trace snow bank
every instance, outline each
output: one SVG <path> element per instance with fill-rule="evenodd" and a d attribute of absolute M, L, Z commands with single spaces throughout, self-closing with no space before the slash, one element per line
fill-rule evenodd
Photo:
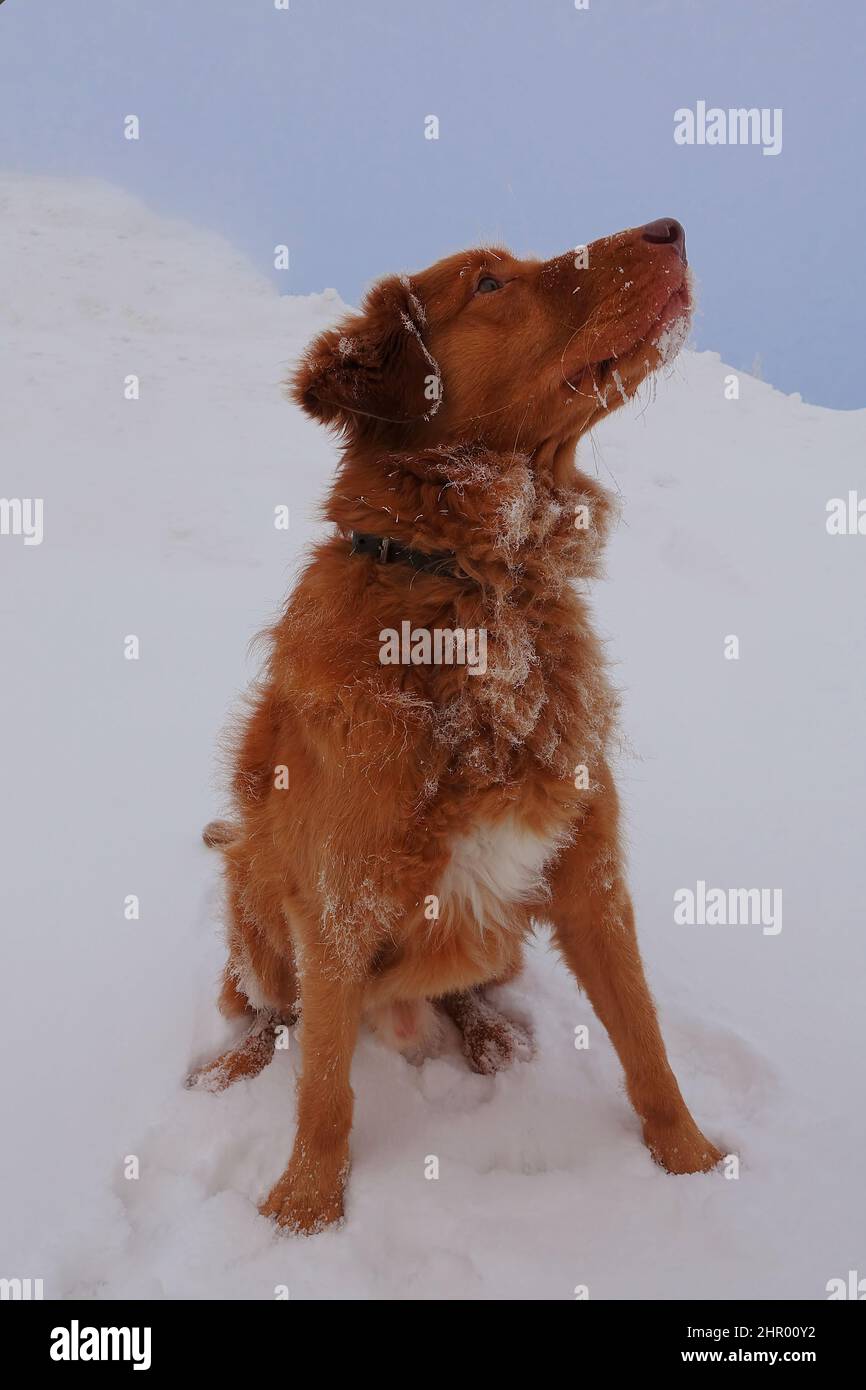
<path fill-rule="evenodd" d="M 256 669 L 246 643 L 278 607 L 316 524 L 315 507 L 334 459 L 328 439 L 281 399 L 279 384 L 298 349 L 343 308 L 335 293 L 283 299 L 219 238 L 157 216 L 120 192 L 96 183 L 11 176 L 0 178 L 3 495 L 44 498 L 44 543 L 2 535 L 4 950 L 0 1007 L 4 1037 L 1 1275 L 44 1278 L 46 1296 L 271 1298 L 281 1284 L 296 1298 L 571 1298 L 580 1284 L 594 1297 L 824 1297 L 827 1280 L 864 1266 L 862 717 L 864 537 L 827 535 L 825 503 L 862 483 L 866 414 L 815 410 L 743 375 L 738 400 L 725 399 L 726 368 L 714 353 L 684 354 L 656 397 L 605 422 L 582 457 L 626 502 L 596 605 L 625 695 L 623 788 L 642 945 L 680 1083 L 703 1129 L 740 1159 L 740 1176 L 669 1177 L 653 1166 L 624 1097 L 618 1065 L 604 1032 L 543 939 L 503 1002 L 536 1027 L 538 1057 L 492 1079 L 468 1073 L 450 1036 L 444 1055 L 413 1068 L 364 1036 L 353 1073 L 357 1102 L 347 1226 L 307 1241 L 278 1237 L 255 1209 L 291 1150 L 296 1052 L 290 1048 L 259 1078 L 219 1097 L 184 1092 L 183 1075 L 226 1037 L 213 1003 L 221 958 L 217 858 L 200 845 L 199 828 L 217 810 L 215 748 L 230 705 Z M 784 927 L 675 925 L 673 893 L 696 884 L 783 889 Z M 272 524 L 279 504 L 292 509 L 288 534 Z M 140 638 L 140 660 L 123 659 L 127 636 Z M 124 380 L 139 376 L 140 400 L 124 399 Z M 727 636 L 739 637 L 740 660 L 724 659 Z M 140 898 L 139 920 L 123 915 L 129 894 Z M 426 1156 L 439 1157 L 439 1179 L 425 1179 Z M 589 1049 L 573 1045 L 580 1024 L 589 1026 Z"/>

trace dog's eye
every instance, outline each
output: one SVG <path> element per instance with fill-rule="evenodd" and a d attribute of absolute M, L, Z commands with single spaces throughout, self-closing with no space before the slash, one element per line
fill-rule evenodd
<path fill-rule="evenodd" d="M 476 293 L 481 294 L 491 293 L 502 288 L 502 283 L 494 277 L 490 275 L 483 275 L 476 286 Z"/>

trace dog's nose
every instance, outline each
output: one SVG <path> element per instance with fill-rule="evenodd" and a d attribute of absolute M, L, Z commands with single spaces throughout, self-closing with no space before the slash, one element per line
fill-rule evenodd
<path fill-rule="evenodd" d="M 685 264 L 687 264 L 685 238 L 685 232 L 681 223 L 674 218 L 662 218 L 646 224 L 641 230 L 642 239 L 653 244 L 663 244 L 673 246 Z"/>

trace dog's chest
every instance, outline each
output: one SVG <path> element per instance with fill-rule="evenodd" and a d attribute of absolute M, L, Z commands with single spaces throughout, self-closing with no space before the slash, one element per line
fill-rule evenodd
<path fill-rule="evenodd" d="M 572 779 L 579 764 L 594 767 L 603 753 L 617 704 L 605 678 L 601 657 L 577 599 L 571 595 L 558 603 L 549 617 L 523 612 L 519 606 L 500 608 L 490 614 L 487 641 L 488 668 L 484 673 L 464 676 L 457 692 L 439 706 L 434 725 L 435 738 L 451 750 L 449 773 L 455 782 L 478 789 L 512 783 L 532 770 L 559 780 Z"/>
<path fill-rule="evenodd" d="M 480 820 L 452 840 L 450 861 L 443 875 L 440 890 L 443 911 L 463 919 L 470 918 L 482 926 L 511 926 L 515 915 L 514 907 L 539 902 L 547 895 L 546 870 L 562 843 L 562 836 L 555 831 L 535 832 L 514 816 L 494 822 Z"/>

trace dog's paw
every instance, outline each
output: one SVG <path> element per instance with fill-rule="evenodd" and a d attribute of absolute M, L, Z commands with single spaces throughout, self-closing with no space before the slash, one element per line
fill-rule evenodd
<path fill-rule="evenodd" d="M 306 1236 L 318 1233 L 327 1227 L 342 1222 L 344 1215 L 342 1183 L 328 1189 L 323 1189 L 313 1183 L 297 1180 L 289 1171 L 274 1185 L 266 1200 L 258 1207 L 259 1213 L 273 1220 L 277 1226 L 289 1232 Z"/>
<path fill-rule="evenodd" d="M 184 1089 L 202 1091 L 212 1093 L 219 1093 L 232 1084 L 233 1077 L 223 1065 L 222 1058 L 218 1058 L 214 1061 L 194 1070 L 187 1075 L 184 1081 Z"/>
<path fill-rule="evenodd" d="M 268 1013 L 262 1016 L 239 1044 L 212 1061 L 195 1070 L 186 1077 L 185 1088 L 216 1093 L 221 1092 L 238 1080 L 254 1078 L 272 1061 L 276 1044 L 276 1026 Z"/>
<path fill-rule="evenodd" d="M 677 1175 L 710 1171 L 715 1168 L 725 1155 L 704 1136 L 690 1116 L 686 1115 L 683 1119 L 666 1124 L 648 1123 L 644 1126 L 644 1139 L 655 1162 L 669 1173 Z"/>
<path fill-rule="evenodd" d="M 533 1057 L 535 1050 L 534 1040 L 529 1029 L 523 1025 L 500 1013 L 485 1001 L 480 1001 L 470 1016 L 466 1019 L 462 1028 L 463 1050 L 471 1068 L 482 1075 L 491 1075 L 510 1066 L 516 1061 L 528 1061 Z"/>

